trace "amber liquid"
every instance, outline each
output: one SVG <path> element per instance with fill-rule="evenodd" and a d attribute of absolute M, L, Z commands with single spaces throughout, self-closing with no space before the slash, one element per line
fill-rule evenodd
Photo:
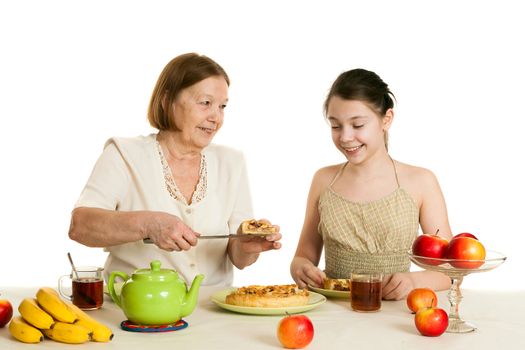
<path fill-rule="evenodd" d="M 381 281 L 373 282 L 351 281 L 351 307 L 356 311 L 361 311 L 365 312 L 376 311 L 381 308 L 381 288 L 382 283 Z"/>
<path fill-rule="evenodd" d="M 72 302 L 77 306 L 82 309 L 97 309 L 101 307 L 103 303 L 103 280 L 99 279 L 91 278 L 80 278 L 80 279 L 72 281 Z"/>

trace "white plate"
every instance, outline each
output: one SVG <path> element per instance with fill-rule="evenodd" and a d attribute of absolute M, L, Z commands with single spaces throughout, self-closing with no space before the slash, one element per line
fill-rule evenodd
<path fill-rule="evenodd" d="M 229 288 L 215 293 L 211 296 L 211 300 L 220 307 L 227 310 L 239 313 L 255 315 L 283 315 L 287 313 L 292 314 L 305 312 L 313 309 L 326 302 L 326 297 L 320 294 L 313 292 L 309 292 L 309 300 L 306 305 L 274 308 L 254 307 L 239 306 L 224 303 L 226 296 L 232 292 L 236 288 Z"/>

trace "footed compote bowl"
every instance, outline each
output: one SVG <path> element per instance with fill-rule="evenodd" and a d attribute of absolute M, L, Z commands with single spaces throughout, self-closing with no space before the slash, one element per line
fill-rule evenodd
<path fill-rule="evenodd" d="M 409 252 L 409 257 L 411 261 L 423 269 L 441 272 L 450 277 L 452 282 L 450 289 L 447 295 L 451 306 L 449 316 L 449 324 L 446 332 L 455 333 L 464 333 L 474 331 L 477 327 L 461 319 L 459 315 L 459 307 L 462 297 L 460 286 L 464 277 L 469 274 L 489 271 L 499 266 L 506 260 L 506 256 L 500 253 L 493 251 L 487 251 L 486 256 L 484 260 L 441 259 L 419 256 L 415 255 Z"/>

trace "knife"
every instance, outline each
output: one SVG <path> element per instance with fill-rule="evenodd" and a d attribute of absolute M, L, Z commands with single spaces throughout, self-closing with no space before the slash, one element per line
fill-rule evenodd
<path fill-rule="evenodd" d="M 196 237 L 199 239 L 215 239 L 234 238 L 239 238 L 260 237 L 265 237 L 269 235 L 270 234 L 225 234 L 223 235 L 203 235 Z M 143 238 L 143 243 L 150 244 L 154 243 L 153 242 L 150 238 L 145 238 L 144 240 Z"/>

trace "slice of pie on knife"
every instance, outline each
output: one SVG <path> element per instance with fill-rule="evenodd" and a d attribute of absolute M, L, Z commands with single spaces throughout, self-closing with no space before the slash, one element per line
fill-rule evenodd
<path fill-rule="evenodd" d="M 244 234 L 269 234 L 277 232 L 275 225 L 274 227 L 269 221 L 265 220 L 258 220 L 253 219 L 247 220 L 242 222 L 241 227 L 241 232 Z"/>
<path fill-rule="evenodd" d="M 309 292 L 305 289 L 299 289 L 296 284 L 291 284 L 289 285 L 271 285 L 267 286 L 257 285 L 252 285 L 239 288 L 227 295 L 225 301 L 228 304 L 252 307 L 269 307 L 267 308 L 296 306 L 307 305 L 309 298 Z"/>

